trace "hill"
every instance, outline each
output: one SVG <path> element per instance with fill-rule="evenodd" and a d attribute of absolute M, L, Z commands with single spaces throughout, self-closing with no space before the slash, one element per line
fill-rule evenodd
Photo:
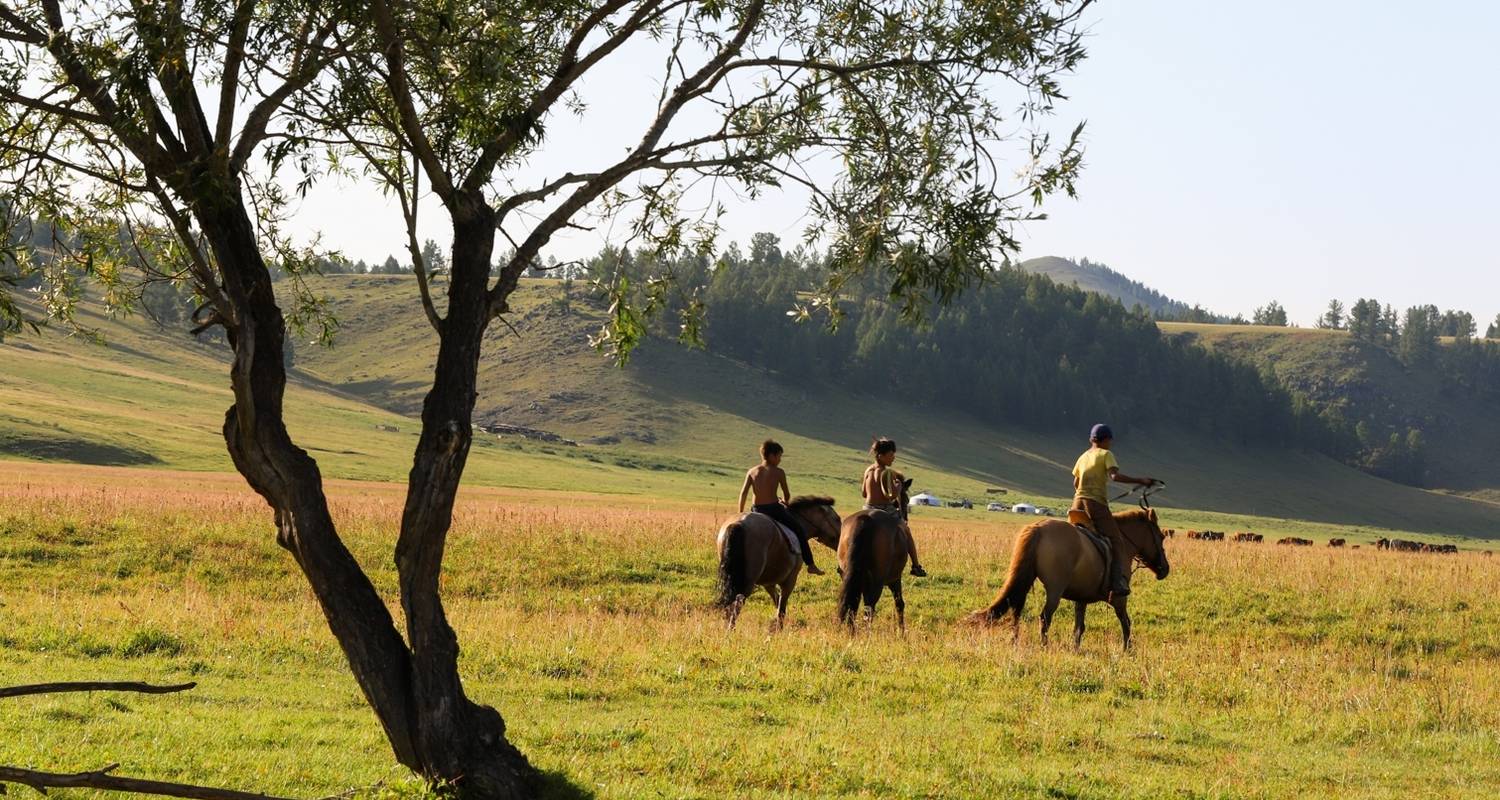
<path fill-rule="evenodd" d="M 1046 275 L 1059 284 L 1070 285 L 1116 299 L 1128 309 L 1141 306 L 1156 316 L 1171 319 L 1188 319 L 1195 311 L 1189 304 L 1166 296 L 1102 264 L 1091 262 L 1087 259 L 1076 261 L 1054 256 L 1045 256 L 1020 262 L 1017 266 L 1021 269 L 1035 274 Z"/>
<path fill-rule="evenodd" d="M 603 312 L 576 297 L 563 304 L 558 281 L 527 281 L 512 304 L 514 333 L 504 325 L 494 327 L 482 370 L 477 420 L 541 430 L 578 443 L 536 441 L 519 436 L 477 437 L 468 475 L 476 485 L 608 492 L 733 501 L 741 471 L 764 436 L 776 436 L 786 444 L 799 491 L 829 492 L 845 507 L 855 505 L 864 445 L 875 432 L 902 442 L 901 463 L 920 486 L 944 497 L 986 498 L 986 489 L 1006 489 L 1006 498 L 1061 503 L 1081 437 L 970 417 L 928 404 L 861 395 L 798 372 L 795 363 L 776 373 L 705 352 L 652 341 L 623 369 L 615 367 L 587 344 Z M 85 321 L 103 333 L 105 346 L 49 334 L 11 337 L 0 349 L 0 446 L 7 457 L 205 470 L 229 470 L 217 428 L 228 401 L 222 352 L 134 320 L 112 320 L 89 310 Z M 335 345 L 326 349 L 299 343 L 289 402 L 289 425 L 332 477 L 402 480 L 435 347 L 407 278 L 397 276 L 330 276 L 314 282 L 342 323 Z M 1318 455 L 1272 447 L 1230 445 L 1165 425 L 1133 428 L 1125 457 L 1132 470 L 1170 479 L 1172 507 L 1211 512 L 1476 536 L 1493 535 L 1496 507 L 1385 482 Z"/>
<path fill-rule="evenodd" d="M 1386 348 L 1354 339 L 1345 331 L 1236 325 L 1205 325 L 1161 323 L 1163 331 L 1248 361 L 1274 373 L 1285 386 L 1325 413 L 1347 421 L 1355 427 L 1362 445 L 1377 452 L 1395 438 L 1404 447 L 1408 441 L 1420 443 L 1421 482 L 1427 486 L 1495 500 L 1500 498 L 1500 465 L 1487 456 L 1500 446 L 1500 425 L 1495 424 L 1494 401 L 1483 393 L 1467 390 L 1437 368 L 1404 365 Z M 1381 464 L 1368 464 L 1378 473 Z"/>

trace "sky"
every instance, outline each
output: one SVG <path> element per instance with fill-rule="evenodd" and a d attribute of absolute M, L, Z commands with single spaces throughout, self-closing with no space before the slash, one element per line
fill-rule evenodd
<path fill-rule="evenodd" d="M 1087 152 L 1077 199 L 1051 198 L 1043 208 L 1050 218 L 1023 227 L 1021 256 L 1089 257 L 1177 299 L 1228 314 L 1245 314 L 1272 299 L 1283 304 L 1296 324 L 1311 325 L 1333 297 L 1347 304 L 1367 295 L 1401 308 L 1426 303 L 1472 311 L 1482 329 L 1500 313 L 1500 249 L 1493 240 L 1500 227 L 1500 60 L 1500 4 L 1470 0 L 1439 5 L 1342 1 L 1241 4 L 1156 1 L 1099 3 L 1090 14 L 1089 58 L 1063 86 L 1070 98 L 1055 115 L 1058 132 L 1085 119 Z M 590 110 L 580 119 L 558 118 L 549 125 L 548 147 L 527 170 L 528 178 L 554 176 L 617 154 L 636 139 L 658 87 L 643 76 L 660 63 L 650 44 L 624 50 L 582 92 Z M 296 224 L 354 260 L 405 259 L 403 230 L 395 206 L 367 186 L 324 184 L 303 201 Z M 739 242 L 762 230 L 796 241 L 803 227 L 806 196 L 791 193 L 727 201 L 726 234 Z M 623 230 L 607 224 L 559 240 L 548 252 L 562 259 L 581 257 L 625 236 Z M 421 236 L 448 241 L 441 210 L 426 206 Z"/>

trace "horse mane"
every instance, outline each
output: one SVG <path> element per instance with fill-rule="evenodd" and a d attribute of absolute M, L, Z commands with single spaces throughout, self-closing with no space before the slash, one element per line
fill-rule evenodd
<path fill-rule="evenodd" d="M 827 496 L 804 495 L 793 498 L 788 505 L 788 509 L 794 512 L 799 511 L 812 506 L 827 506 L 832 507 L 834 504 L 834 499 Z"/>
<path fill-rule="evenodd" d="M 1136 522 L 1149 521 L 1149 514 L 1147 510 L 1141 509 L 1135 509 L 1123 512 L 1119 512 L 1112 514 L 1117 521 L 1126 522 Z"/>

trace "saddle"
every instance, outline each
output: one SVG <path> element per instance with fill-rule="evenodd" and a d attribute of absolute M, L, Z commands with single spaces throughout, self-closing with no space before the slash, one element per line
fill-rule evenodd
<path fill-rule="evenodd" d="M 1068 520 L 1098 551 L 1104 563 L 1105 568 L 1101 582 L 1101 594 L 1107 595 L 1109 591 L 1113 556 L 1111 543 L 1107 538 L 1087 526 L 1088 518 L 1086 514 L 1076 510 L 1069 510 L 1068 515 Z"/>
<path fill-rule="evenodd" d="M 800 561 L 803 556 L 801 548 L 796 536 L 792 530 L 782 523 L 767 515 L 753 511 L 748 514 L 762 517 L 773 524 L 775 528 L 781 531 L 786 541 L 788 547 L 793 557 Z"/>

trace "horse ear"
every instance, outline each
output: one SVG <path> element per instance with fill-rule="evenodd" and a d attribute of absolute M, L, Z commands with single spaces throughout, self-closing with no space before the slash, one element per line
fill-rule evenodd
<path fill-rule="evenodd" d="M 907 479 L 903 481 L 903 489 L 910 489 L 914 482 L 914 479 Z"/>
<path fill-rule="evenodd" d="M 1153 508 L 1147 508 L 1147 516 L 1150 521 L 1154 523 L 1158 522 L 1158 516 L 1156 510 Z"/>

